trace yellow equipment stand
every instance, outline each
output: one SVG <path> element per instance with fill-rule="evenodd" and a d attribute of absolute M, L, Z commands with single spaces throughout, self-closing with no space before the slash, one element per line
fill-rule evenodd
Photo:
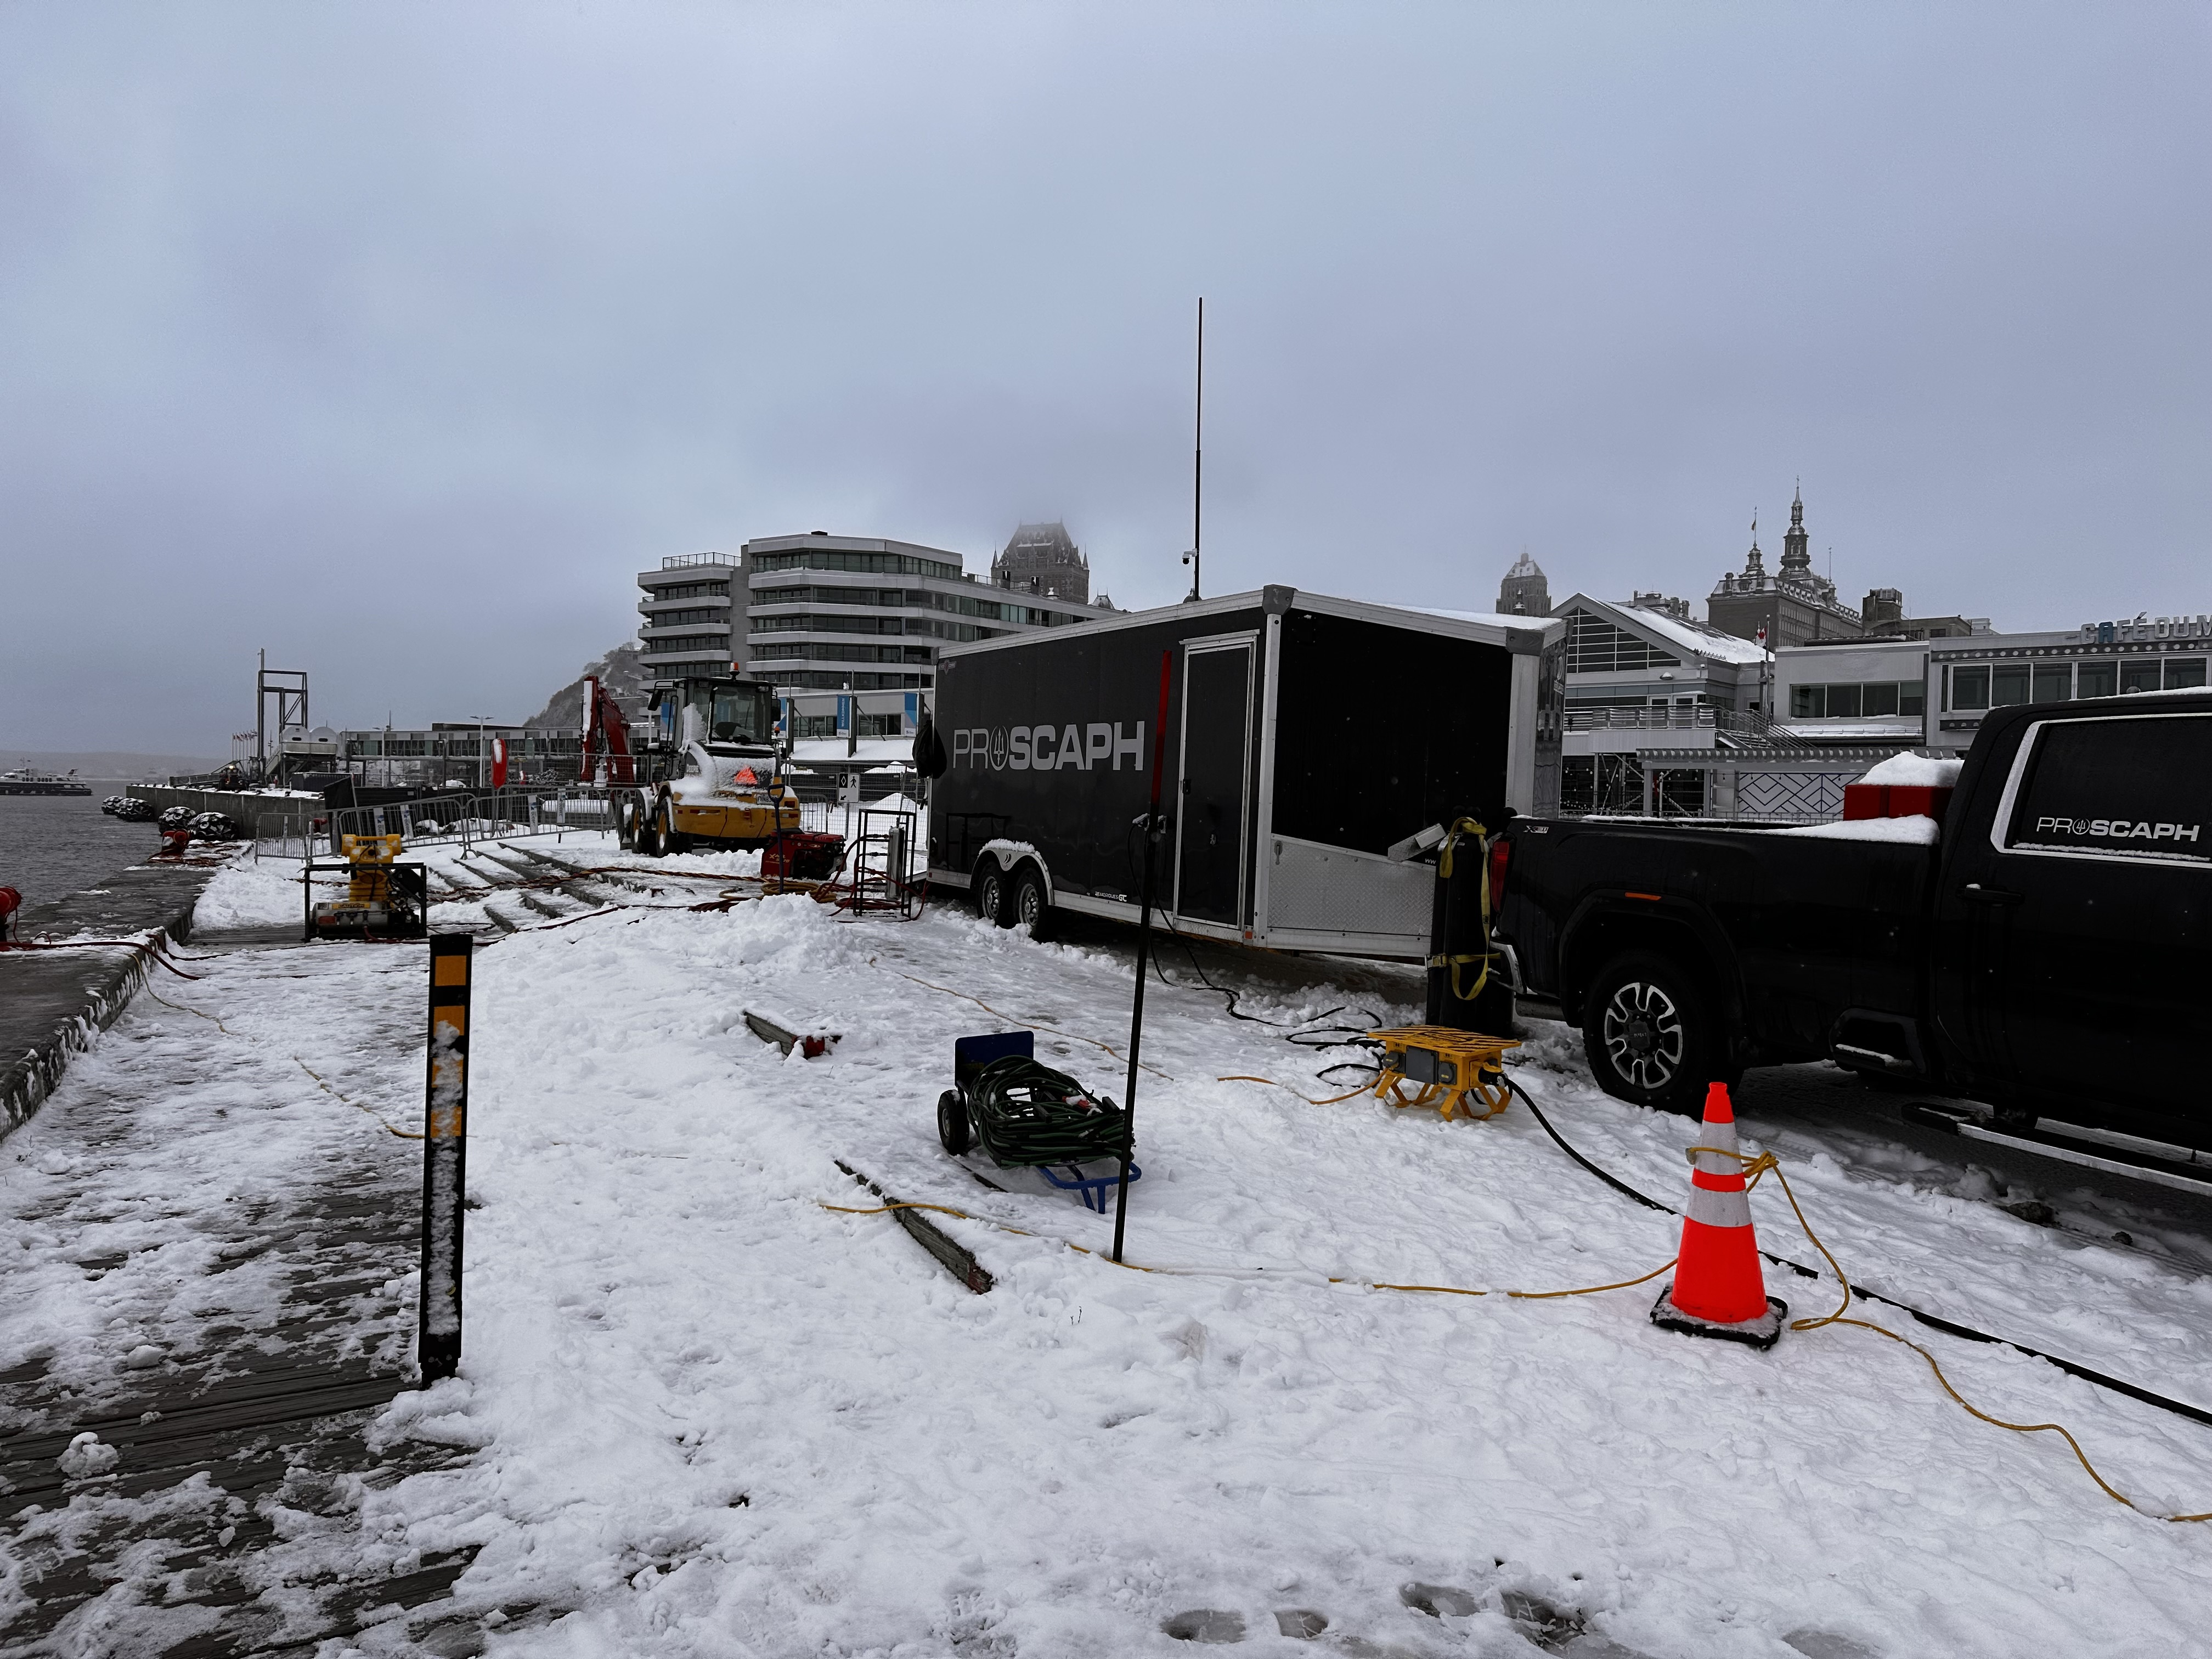
<path fill-rule="evenodd" d="M 344 835 L 341 839 L 341 854 L 351 866 L 346 907 L 350 908 L 383 907 L 389 896 L 389 869 L 402 848 L 403 837 L 396 834 L 375 836 Z"/>
<path fill-rule="evenodd" d="M 1377 1030 L 1368 1035 L 1383 1044 L 1382 1071 L 1373 1088 L 1374 1095 L 1397 1107 L 1437 1106 L 1447 1120 L 1462 1111 L 1476 1121 L 1502 1113 L 1511 1100 L 1501 1063 L 1504 1051 L 1522 1046 L 1518 1040 L 1499 1038 L 1447 1027 L 1421 1025 Z M 1410 1099 L 1405 1091 L 1410 1084 L 1419 1091 Z"/>

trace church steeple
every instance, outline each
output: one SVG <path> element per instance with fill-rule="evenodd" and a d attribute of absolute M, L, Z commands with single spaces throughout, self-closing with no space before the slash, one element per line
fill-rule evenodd
<path fill-rule="evenodd" d="M 1757 516 L 1755 509 L 1751 526 L 1751 544 L 1744 571 L 1745 575 L 1764 578 L 1763 555 L 1757 540 Z"/>
<path fill-rule="evenodd" d="M 1781 562 L 1781 569 L 1784 575 L 1809 575 L 1812 568 L 1808 549 L 1808 536 L 1803 523 L 1803 507 L 1801 486 L 1793 502 L 1790 528 L 1785 536 L 1785 550 Z"/>

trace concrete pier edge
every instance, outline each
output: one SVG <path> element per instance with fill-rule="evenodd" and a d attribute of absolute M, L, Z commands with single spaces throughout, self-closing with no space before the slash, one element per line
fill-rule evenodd
<path fill-rule="evenodd" d="M 155 967 L 148 951 L 118 949 L 0 953 L 0 1142 L 30 1121 L 58 1084 L 73 1056 L 86 1051 L 121 1014 Z M 19 913 L 16 938 L 27 940 L 80 937 L 184 943 L 190 937 L 197 900 L 217 866 L 136 866 L 106 879 L 103 884 Z"/>

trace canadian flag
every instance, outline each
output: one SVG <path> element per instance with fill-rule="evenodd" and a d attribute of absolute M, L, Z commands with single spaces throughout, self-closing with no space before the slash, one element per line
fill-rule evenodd
<path fill-rule="evenodd" d="M 505 788 L 507 773 L 507 752 L 504 738 L 495 737 L 491 739 L 492 751 L 491 781 L 494 790 Z"/>

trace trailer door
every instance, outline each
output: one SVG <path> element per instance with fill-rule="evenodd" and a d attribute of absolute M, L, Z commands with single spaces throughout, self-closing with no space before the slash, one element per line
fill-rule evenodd
<path fill-rule="evenodd" d="M 1248 637 L 1187 645 L 1182 714 L 1180 802 L 1174 909 L 1181 916 L 1235 926 L 1241 924 L 1247 853 L 1254 642 Z"/>

